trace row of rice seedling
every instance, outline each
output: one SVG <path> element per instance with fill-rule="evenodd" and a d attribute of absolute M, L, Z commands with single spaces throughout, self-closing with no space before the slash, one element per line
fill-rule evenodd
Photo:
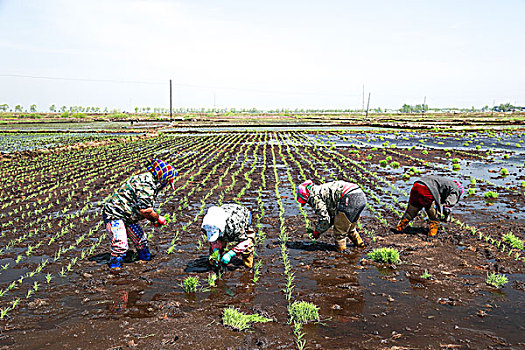
<path fill-rule="evenodd" d="M 289 322 L 294 324 L 294 331 L 296 345 L 300 349 L 304 349 L 306 345 L 306 341 L 304 338 L 304 334 L 301 330 L 301 324 L 310 321 L 319 320 L 318 307 L 309 302 L 301 301 L 292 301 L 292 294 L 295 287 L 295 273 L 291 265 L 288 252 L 287 243 L 289 239 L 288 231 L 285 223 L 284 208 L 279 189 L 280 182 L 277 170 L 277 164 L 274 145 L 272 143 L 272 161 L 274 172 L 275 186 L 274 190 L 279 209 L 280 232 L 279 236 L 281 244 L 281 256 L 283 263 L 286 282 L 283 292 L 288 303 Z M 307 314 L 305 318 L 301 318 L 297 315 L 304 315 L 304 311 L 312 309 L 316 311 L 315 315 Z M 285 159 L 281 152 L 281 160 Z"/>

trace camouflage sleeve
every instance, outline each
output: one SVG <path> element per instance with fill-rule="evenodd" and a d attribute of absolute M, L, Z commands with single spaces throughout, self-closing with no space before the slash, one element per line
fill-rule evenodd
<path fill-rule="evenodd" d="M 331 225 L 331 221 L 329 213 L 326 205 L 322 199 L 316 196 L 312 200 L 312 206 L 316 213 L 317 219 L 316 230 L 321 233 L 322 233 L 329 229 Z"/>
<path fill-rule="evenodd" d="M 149 186 L 138 186 L 135 193 L 136 195 L 136 199 L 137 207 L 140 209 L 153 208 L 154 204 L 154 193 L 155 193 L 153 188 Z"/>
<path fill-rule="evenodd" d="M 230 214 L 226 221 L 226 225 L 224 234 L 229 241 L 240 240 L 244 240 L 247 238 L 246 231 L 250 223 L 250 217 L 251 215 L 248 209 L 242 206 L 233 204 L 227 204 L 222 207 Z"/>

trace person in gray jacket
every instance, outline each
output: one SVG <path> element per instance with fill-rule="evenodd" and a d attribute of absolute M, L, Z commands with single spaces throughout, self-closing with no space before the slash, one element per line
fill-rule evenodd
<path fill-rule="evenodd" d="M 403 231 L 411 220 L 413 220 L 422 208 L 425 208 L 430 221 L 428 236 L 436 236 L 439 226 L 439 220 L 448 221 L 451 213 L 451 209 L 459 200 L 464 191 L 462 184 L 458 181 L 436 176 L 425 176 L 416 181 L 412 187 L 409 198 L 409 203 L 406 211 L 395 229 L 391 229 L 392 232 L 399 233 Z"/>
<path fill-rule="evenodd" d="M 363 191 L 355 184 L 343 181 L 338 181 L 330 182 L 320 185 L 315 185 L 309 180 L 298 186 L 296 195 L 299 203 L 304 206 L 307 202 L 315 211 L 317 216 L 317 223 L 313 235 L 316 239 L 333 225 L 334 227 L 334 234 L 338 251 L 344 251 L 346 248 L 346 240 L 347 236 L 357 247 L 364 247 L 364 243 L 357 230 L 358 221 L 362 212 L 366 205 L 366 197 Z"/>
<path fill-rule="evenodd" d="M 253 268 L 253 257 L 255 237 L 255 231 L 250 227 L 252 216 L 249 210 L 243 206 L 231 203 L 220 206 L 213 206 L 209 208 L 203 219 L 201 230 L 207 235 L 207 239 L 210 244 L 210 263 L 217 265 L 218 261 L 214 260 L 213 256 L 217 255 L 219 261 L 223 264 L 227 265 L 235 255 L 240 254 L 244 265 L 249 268 Z M 225 253 L 225 250 L 230 243 L 235 245 Z"/>

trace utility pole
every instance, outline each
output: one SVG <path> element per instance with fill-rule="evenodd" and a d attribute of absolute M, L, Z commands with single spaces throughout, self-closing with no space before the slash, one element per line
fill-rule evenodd
<path fill-rule="evenodd" d="M 170 78 L 170 85 L 169 83 L 170 89 L 170 122 L 173 121 L 172 118 L 172 81 Z"/>
<path fill-rule="evenodd" d="M 366 119 L 368 116 L 369 107 L 370 97 L 371 93 L 369 92 L 367 105 L 366 114 Z"/>
<path fill-rule="evenodd" d="M 422 118 L 425 112 L 426 97 L 425 95 L 423 104 L 422 109 Z"/>
<path fill-rule="evenodd" d="M 362 111 L 364 111 L 364 94 L 365 96 L 364 89 L 364 85 L 363 83 L 362 92 Z"/>

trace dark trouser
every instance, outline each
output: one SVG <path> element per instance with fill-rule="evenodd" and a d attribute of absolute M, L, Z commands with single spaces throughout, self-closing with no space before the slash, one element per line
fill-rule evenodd
<path fill-rule="evenodd" d="M 334 233 L 336 240 L 338 240 L 349 237 L 353 240 L 354 236 L 357 235 L 357 222 L 359 219 L 362 212 L 366 206 L 366 197 L 363 191 L 359 188 L 349 192 L 342 196 L 342 197 L 338 204 L 334 222 Z"/>

